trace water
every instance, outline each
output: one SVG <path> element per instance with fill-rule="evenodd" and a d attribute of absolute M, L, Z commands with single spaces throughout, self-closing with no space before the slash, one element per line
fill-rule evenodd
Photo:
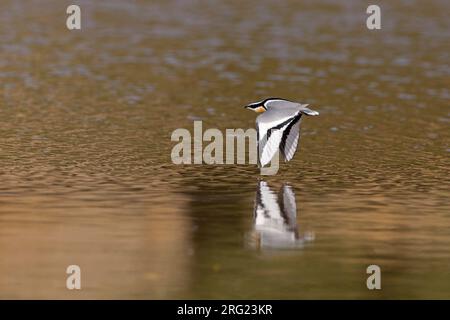
<path fill-rule="evenodd" d="M 365 26 L 366 4 L 354 0 L 341 3 L 330 1 L 206 1 L 78 1 L 82 9 L 82 32 L 65 29 L 66 4 L 59 1 L 5 0 L 0 5 L 0 253 L 0 298 L 392 298 L 450 298 L 449 111 L 449 4 L 445 1 L 378 2 L 382 9 L 382 31 L 369 31 Z M 310 104 L 321 116 L 303 120 L 300 150 L 291 162 L 282 164 L 277 176 L 261 177 L 255 165 L 173 165 L 170 158 L 172 131 L 179 127 L 193 130 L 193 120 L 202 119 L 204 128 L 253 128 L 255 115 L 241 107 L 245 104 L 277 95 Z M 259 185 L 267 183 L 276 204 L 285 185 L 293 192 L 295 219 L 286 219 L 274 209 L 271 229 L 253 219 Z M 73 263 L 82 269 L 82 291 L 66 290 L 66 268 Z M 366 268 L 375 263 L 382 269 L 382 291 L 368 291 Z"/>

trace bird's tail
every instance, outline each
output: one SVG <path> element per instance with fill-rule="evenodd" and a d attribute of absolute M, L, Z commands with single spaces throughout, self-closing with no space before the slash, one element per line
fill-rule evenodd
<path fill-rule="evenodd" d="M 301 111 L 301 112 L 306 115 L 311 116 L 315 116 L 319 115 L 319 112 L 312 110 L 308 108 L 309 105 L 307 104 L 302 105 L 302 107 L 303 107 Z"/>

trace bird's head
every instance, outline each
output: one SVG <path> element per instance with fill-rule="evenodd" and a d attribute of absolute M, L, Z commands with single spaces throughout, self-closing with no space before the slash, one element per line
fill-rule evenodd
<path fill-rule="evenodd" d="M 252 103 L 244 107 L 244 108 L 252 110 L 258 113 L 262 113 L 266 111 L 267 109 L 267 108 L 264 104 L 265 101 L 262 101 L 258 102 Z"/>

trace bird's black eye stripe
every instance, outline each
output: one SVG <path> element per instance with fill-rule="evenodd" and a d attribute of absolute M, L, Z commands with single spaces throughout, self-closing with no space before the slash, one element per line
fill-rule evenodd
<path fill-rule="evenodd" d="M 249 104 L 248 107 L 252 109 L 255 109 L 261 106 L 261 104 L 257 103 L 253 104 Z"/>

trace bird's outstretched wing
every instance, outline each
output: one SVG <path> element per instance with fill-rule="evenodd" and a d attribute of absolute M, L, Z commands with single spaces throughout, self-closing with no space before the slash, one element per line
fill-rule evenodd
<path fill-rule="evenodd" d="M 301 114 L 299 114 L 297 118 L 290 122 L 290 123 L 284 131 L 280 145 L 280 149 L 281 153 L 286 161 L 290 161 L 293 157 L 297 149 L 298 144 L 300 137 L 300 132 Z"/>
<path fill-rule="evenodd" d="M 292 152 L 294 145 L 296 149 L 298 141 L 298 128 L 295 128 L 296 123 L 300 120 L 301 114 L 299 110 L 294 110 L 290 109 L 282 110 L 269 110 L 257 117 L 256 123 L 258 135 L 258 151 L 260 163 L 263 167 L 270 162 L 273 157 L 281 145 L 283 148 L 282 152 L 286 159 L 290 160 L 295 152 L 295 148 Z M 288 133 L 283 140 L 285 131 Z M 282 141 L 286 141 L 282 145 Z"/>

